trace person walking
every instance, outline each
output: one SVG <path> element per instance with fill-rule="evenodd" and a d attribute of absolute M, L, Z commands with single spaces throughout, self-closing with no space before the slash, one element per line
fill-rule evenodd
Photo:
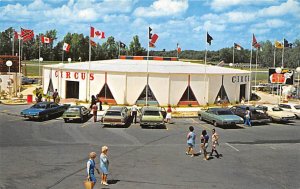
<path fill-rule="evenodd" d="M 138 108 L 137 108 L 136 104 L 134 104 L 131 109 L 132 115 L 132 124 L 134 121 L 135 125 L 137 121 L 136 122 L 137 116 L 137 112 Z"/>
<path fill-rule="evenodd" d="M 87 164 L 87 170 L 86 168 L 87 174 L 87 180 L 91 181 L 92 183 L 92 188 L 93 188 L 97 181 L 94 173 L 94 169 L 96 169 L 99 175 L 100 173 L 98 168 L 96 168 L 96 166 L 95 161 L 94 161 L 97 155 L 95 152 L 90 152 L 89 157 L 89 161 L 88 159 L 86 166 Z"/>
<path fill-rule="evenodd" d="M 207 132 L 205 129 L 204 131 L 203 129 L 202 134 L 200 137 L 201 145 L 200 145 L 203 152 L 204 158 L 202 159 L 207 160 L 208 160 L 209 156 L 208 158 L 207 151 L 207 146 L 208 148 L 209 135 L 208 137 Z"/>
<path fill-rule="evenodd" d="M 57 100 L 58 94 L 57 89 L 54 90 L 56 91 L 52 94 L 53 102 L 57 103 L 56 102 L 56 98 Z"/>
<path fill-rule="evenodd" d="M 93 105 L 96 104 L 96 100 L 97 100 L 95 96 L 93 94 L 91 97 L 91 103 L 90 107 L 91 109 Z"/>
<path fill-rule="evenodd" d="M 104 186 L 108 186 L 107 180 L 107 176 L 109 172 L 108 171 L 109 161 L 107 155 L 108 151 L 108 147 L 106 146 L 102 146 L 101 152 L 102 150 L 102 152 L 100 156 L 100 169 L 102 174 L 101 175 L 101 184 L 106 185 Z"/>
<path fill-rule="evenodd" d="M 92 109 L 94 120 L 94 122 L 97 122 L 97 112 L 98 108 L 96 104 L 94 104 L 92 105 Z"/>
<path fill-rule="evenodd" d="M 251 112 L 249 108 L 250 107 L 246 107 L 245 118 L 244 116 L 245 120 L 244 125 L 251 127 L 252 126 L 251 123 Z"/>
<path fill-rule="evenodd" d="M 217 145 L 219 145 L 218 139 L 219 141 L 219 136 L 217 132 L 216 133 L 215 129 L 212 129 L 212 150 L 210 154 L 211 157 L 213 154 L 213 152 L 216 152 L 217 156 L 217 158 L 219 158 L 219 154 L 216 148 Z"/>
<path fill-rule="evenodd" d="M 187 150 L 186 155 L 191 155 L 191 157 L 194 157 L 194 151 L 193 149 L 195 145 L 196 135 L 193 131 L 194 131 L 194 127 L 192 126 L 190 126 L 189 129 L 190 132 L 187 135 L 187 143 L 188 147 Z"/>
<path fill-rule="evenodd" d="M 168 105 L 167 113 L 166 117 L 166 121 L 167 123 L 171 123 L 172 111 L 172 109 L 170 105 Z"/>

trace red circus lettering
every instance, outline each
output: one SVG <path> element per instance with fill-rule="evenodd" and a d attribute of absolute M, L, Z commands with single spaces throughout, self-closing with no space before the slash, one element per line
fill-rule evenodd
<path fill-rule="evenodd" d="M 74 74 L 74 78 L 77 79 L 78 79 L 78 72 L 75 72 Z"/>
<path fill-rule="evenodd" d="M 92 73 L 90 73 L 90 80 L 94 80 L 94 74 Z"/>
<path fill-rule="evenodd" d="M 85 78 L 85 73 L 81 73 L 81 79 L 84 80 Z"/>
<path fill-rule="evenodd" d="M 70 72 L 66 72 L 66 78 L 72 78 L 70 76 Z"/>
<path fill-rule="evenodd" d="M 55 71 L 55 77 L 58 77 L 59 73 L 58 75 L 58 71 Z"/>

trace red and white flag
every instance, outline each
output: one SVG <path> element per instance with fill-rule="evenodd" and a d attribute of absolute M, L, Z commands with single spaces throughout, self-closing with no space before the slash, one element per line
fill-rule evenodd
<path fill-rule="evenodd" d="M 14 31 L 14 39 L 21 39 L 21 36 L 18 32 Z"/>
<path fill-rule="evenodd" d="M 180 48 L 179 43 L 177 43 L 177 52 L 180 53 L 181 53 L 181 46 Z"/>
<path fill-rule="evenodd" d="M 69 52 L 70 48 L 70 45 L 66 43 L 64 43 L 63 48 L 64 51 Z"/>
<path fill-rule="evenodd" d="M 32 30 L 25 29 L 21 28 L 21 36 L 24 42 L 31 40 L 33 37 L 34 39 L 34 31 Z"/>
<path fill-rule="evenodd" d="M 98 45 L 92 40 L 90 40 L 91 46 L 97 47 L 96 46 Z"/>
<path fill-rule="evenodd" d="M 96 37 L 100 39 L 104 39 L 105 37 L 105 33 L 103 31 L 95 29 L 94 27 L 90 27 L 90 36 L 91 38 L 95 38 Z"/>
<path fill-rule="evenodd" d="M 48 44 L 52 41 L 51 38 L 45 37 L 46 36 L 41 36 L 41 42 L 43 43 L 47 43 Z"/>
<path fill-rule="evenodd" d="M 158 38 L 158 35 L 157 34 L 153 34 L 149 43 L 149 47 L 151 47 L 155 48 L 156 47 L 155 44 Z"/>

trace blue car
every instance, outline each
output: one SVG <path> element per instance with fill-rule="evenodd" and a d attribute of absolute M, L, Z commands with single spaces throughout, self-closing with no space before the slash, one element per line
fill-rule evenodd
<path fill-rule="evenodd" d="M 58 117 L 62 115 L 66 110 L 69 106 L 70 105 L 59 105 L 53 102 L 40 102 L 27 109 L 21 111 L 21 116 L 26 117 L 24 118 L 43 120 L 46 120 L 50 118 L 55 116 Z"/>

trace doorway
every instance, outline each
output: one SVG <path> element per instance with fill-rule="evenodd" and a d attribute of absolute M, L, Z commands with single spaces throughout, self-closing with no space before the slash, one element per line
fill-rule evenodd
<path fill-rule="evenodd" d="M 245 97 L 246 93 L 246 84 L 241 84 L 240 87 L 240 95 L 239 100 L 240 102 L 243 97 L 245 100 L 246 96 Z"/>
<path fill-rule="evenodd" d="M 66 98 L 74 98 L 79 99 L 79 82 L 75 81 L 66 81 Z"/>

